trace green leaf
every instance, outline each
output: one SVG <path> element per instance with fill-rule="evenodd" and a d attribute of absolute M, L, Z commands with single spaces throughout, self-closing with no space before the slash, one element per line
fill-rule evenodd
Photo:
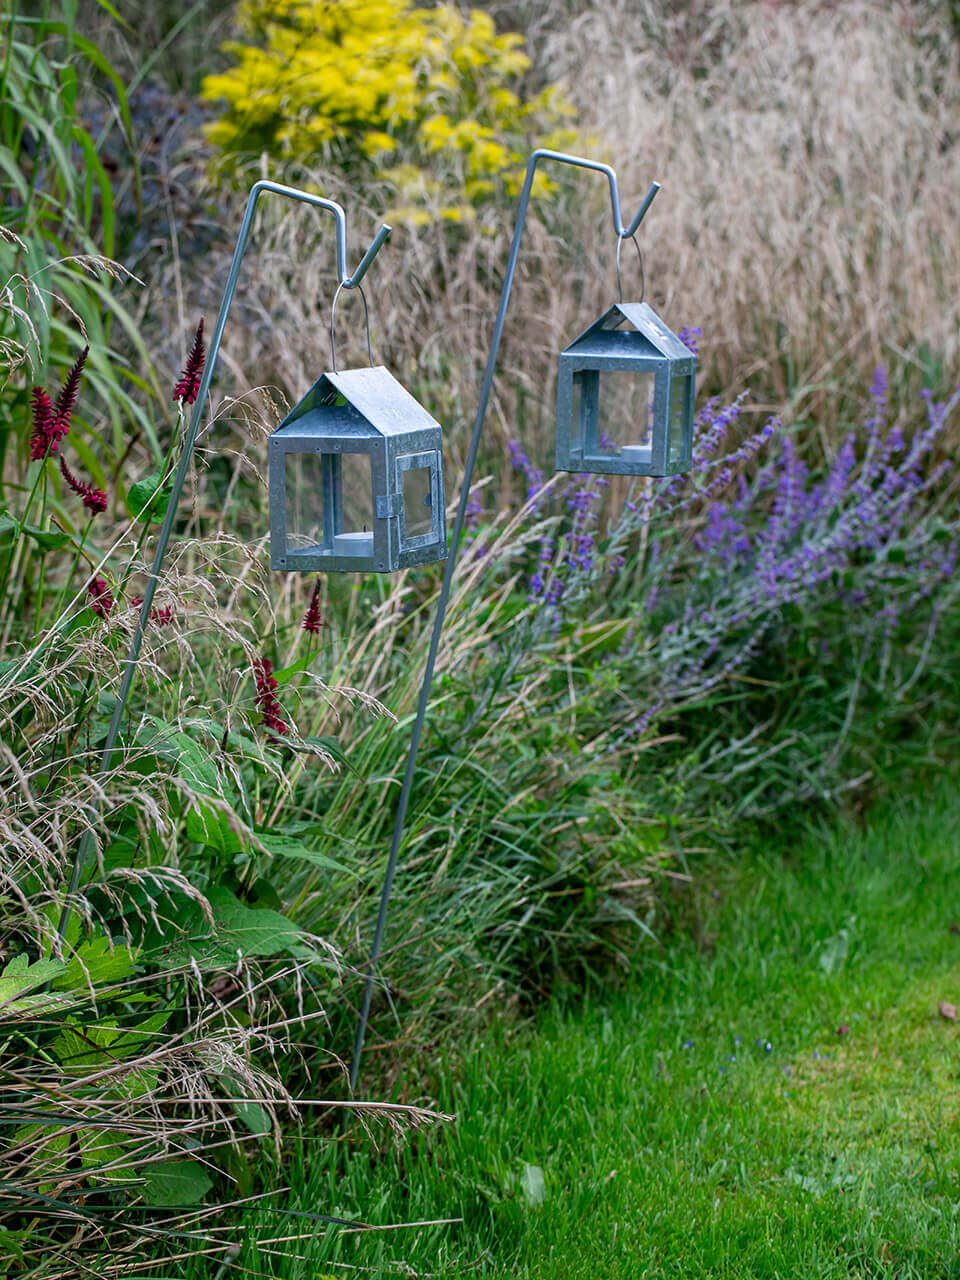
<path fill-rule="evenodd" d="M 294 923 L 274 910 L 248 907 L 225 887 L 216 887 L 208 892 L 207 899 L 214 917 L 214 928 L 197 903 L 189 902 L 180 919 L 180 938 L 155 957 L 156 963 L 165 968 L 178 968 L 193 960 L 202 966 L 223 967 L 235 964 L 239 955 L 268 957 L 293 950 L 300 941 L 300 931 Z"/>
<path fill-rule="evenodd" d="M 164 484 L 163 465 L 161 464 L 151 475 L 131 485 L 126 496 L 126 506 L 132 518 L 146 522 L 153 520 L 162 520 L 166 513 L 173 487 L 173 479 L 171 475 Z"/>
<path fill-rule="evenodd" d="M 238 835 L 234 825 L 230 821 L 230 814 L 222 808 L 212 803 L 197 801 L 187 814 L 186 821 L 186 831 L 189 839 L 206 846 L 225 856 L 233 855 L 244 850 L 246 844 Z"/>
<path fill-rule="evenodd" d="M 10 961 L 0 975 L 0 1008 L 33 988 L 44 984 L 63 974 L 67 966 L 60 962 L 50 959 L 43 959 L 30 963 L 26 954 L 21 954 Z M 21 1011 L 31 1005 L 18 1001 Z"/>
<path fill-rule="evenodd" d="M 272 1123 L 269 1114 L 264 1107 L 256 1103 L 241 1103 L 235 1105 L 236 1115 L 252 1134 L 259 1136 L 264 1136 L 272 1131 Z"/>
<path fill-rule="evenodd" d="M 52 981 L 52 987 L 56 990 L 65 990 L 110 984 L 128 976 L 134 972 L 135 964 L 128 947 L 121 945 L 113 945 L 108 936 L 102 935 L 81 944 L 76 950 L 66 967 L 66 971 Z"/>
<path fill-rule="evenodd" d="M 37 526 L 27 524 L 23 526 L 23 531 L 44 550 L 59 549 L 71 541 L 71 534 L 60 530 L 45 530 Z"/>
<path fill-rule="evenodd" d="M 156 717 L 145 717 L 138 735 L 138 742 L 159 757 L 176 763 L 180 775 L 194 791 L 207 795 L 220 797 L 221 793 L 220 774 L 211 756 L 190 736 Z"/>
<path fill-rule="evenodd" d="M 213 1184 L 203 1167 L 193 1161 L 171 1161 L 148 1167 L 141 1192 L 146 1203 L 153 1207 L 179 1207 L 201 1203 Z"/>
<path fill-rule="evenodd" d="M 19 536 L 20 530 L 20 523 L 6 512 L 0 515 L 0 538 L 4 538 L 8 535 Z"/>
<path fill-rule="evenodd" d="M 265 852 L 273 856 L 289 858 L 306 862 L 316 866 L 350 875 L 356 875 L 357 873 L 338 861 L 306 846 L 300 841 L 288 835 L 271 833 L 255 833 L 255 838 Z"/>

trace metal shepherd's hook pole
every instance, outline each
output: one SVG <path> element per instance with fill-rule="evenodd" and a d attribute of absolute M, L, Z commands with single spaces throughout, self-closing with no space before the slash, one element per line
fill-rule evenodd
<path fill-rule="evenodd" d="M 201 418 L 217 360 L 230 306 L 234 295 L 258 200 L 261 195 L 268 192 L 308 204 L 333 214 L 336 221 L 336 255 L 338 286 L 347 289 L 357 288 L 373 260 L 392 232 L 390 226 L 382 225 L 352 275 L 346 273 L 346 220 L 343 208 L 337 202 L 297 189 L 262 179 L 251 187 L 192 415 L 180 455 L 165 516 L 159 534 L 152 564 L 124 667 L 119 690 L 98 771 L 101 779 L 108 771 L 137 667 L 145 628 L 154 597 L 199 428 Z M 58 928 L 59 938 L 64 937 L 71 916 L 73 903 L 83 870 L 93 851 L 93 832 L 89 827 L 81 840 L 74 862 Z"/>
<path fill-rule="evenodd" d="M 652 183 L 636 215 L 626 228 L 623 223 L 616 174 L 612 167 L 596 161 L 539 148 L 531 154 L 520 199 L 517 216 L 472 435 L 422 683 L 396 816 L 357 1028 L 350 1074 L 351 1090 L 356 1087 L 379 957 L 381 953 L 390 897 L 412 788 L 416 763 L 443 625 L 456 565 L 478 450 L 489 399 L 536 168 L 542 159 L 600 172 L 606 176 L 609 184 L 613 225 L 619 241 L 633 236 L 660 188 L 658 183 Z"/>

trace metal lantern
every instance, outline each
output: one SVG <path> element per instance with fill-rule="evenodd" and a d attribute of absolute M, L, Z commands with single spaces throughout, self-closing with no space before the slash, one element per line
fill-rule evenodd
<path fill-rule="evenodd" d="M 441 426 L 382 366 L 325 373 L 269 437 L 269 471 L 271 568 L 279 570 L 374 571 L 390 572 L 447 557 Z"/>
<path fill-rule="evenodd" d="M 559 355 L 556 458 L 557 469 L 580 472 L 664 477 L 686 471 L 691 467 L 696 357 L 646 303 L 620 303 L 613 306 Z"/>

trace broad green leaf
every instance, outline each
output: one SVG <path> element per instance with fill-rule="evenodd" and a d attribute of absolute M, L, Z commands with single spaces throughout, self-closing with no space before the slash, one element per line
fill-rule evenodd
<path fill-rule="evenodd" d="M 146 1203 L 154 1207 L 179 1207 L 201 1203 L 213 1184 L 203 1167 L 194 1161 L 171 1161 L 148 1167 L 141 1193 Z"/>
<path fill-rule="evenodd" d="M 214 917 L 213 929 L 198 904 L 191 902 L 187 904 L 179 921 L 180 935 L 154 959 L 162 968 L 178 968 L 194 959 L 200 966 L 223 967 L 235 964 L 240 956 L 271 956 L 291 951 L 300 941 L 300 931 L 295 924 L 274 910 L 248 907 L 226 888 L 216 887 L 208 893 L 207 898 Z"/>
<path fill-rule="evenodd" d="M 45 530 L 37 526 L 28 524 L 23 526 L 23 531 L 44 550 L 59 549 L 71 541 L 71 534 L 55 529 Z"/>
<path fill-rule="evenodd" d="M 21 995 L 52 980 L 65 972 L 67 966 L 53 959 L 40 959 L 31 964 L 26 954 L 21 954 L 10 961 L 0 975 L 0 1012 L 4 1011 L 4 1006 L 10 1007 L 9 1002 L 15 1002 L 15 1011 L 22 1012 L 34 1007 L 40 1007 L 51 1004 L 51 1000 L 44 996 L 30 998 L 30 1003 L 16 999 Z"/>
<path fill-rule="evenodd" d="M 227 813 L 220 807 L 211 803 L 199 801 L 187 812 L 186 823 L 186 831 L 189 839 L 205 845 L 219 853 L 228 856 L 243 851 L 245 843 L 238 835 Z"/>
<path fill-rule="evenodd" d="M 52 987 L 56 990 L 85 988 L 89 985 L 100 986 L 113 983 L 130 975 L 135 970 L 135 963 L 127 947 L 122 945 L 113 945 L 107 936 L 99 936 L 81 944 L 68 962 L 65 972 L 53 980 Z"/>
<path fill-rule="evenodd" d="M 284 834 L 264 833 L 256 833 L 255 838 L 260 844 L 265 852 L 274 856 L 304 861 L 316 866 L 352 875 L 357 874 L 343 864 L 328 856 L 305 846 L 300 840 Z"/>
<path fill-rule="evenodd" d="M 263 1136 L 271 1132 L 272 1124 L 270 1116 L 264 1107 L 256 1103 L 241 1103 L 235 1105 L 236 1115 L 252 1134 L 259 1136 Z"/>
<path fill-rule="evenodd" d="M 219 771 L 209 753 L 187 734 L 155 717 L 146 717 L 138 733 L 138 742 L 161 758 L 177 763 L 180 775 L 194 791 L 213 796 L 221 795 L 221 780 Z"/>
<path fill-rule="evenodd" d="M 173 476 L 168 477 L 164 483 L 163 467 L 162 463 L 151 475 L 131 485 L 126 496 L 126 506 L 132 518 L 143 521 L 162 520 L 165 515 L 173 487 Z"/>

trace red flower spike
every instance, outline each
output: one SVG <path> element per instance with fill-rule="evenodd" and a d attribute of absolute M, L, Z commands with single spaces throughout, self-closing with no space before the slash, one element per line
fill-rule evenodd
<path fill-rule="evenodd" d="M 83 504 L 93 515 L 103 512 L 107 506 L 107 496 L 104 491 L 74 476 L 70 470 L 63 456 L 60 454 L 60 470 L 67 484 L 71 490 L 82 498 Z"/>
<path fill-rule="evenodd" d="M 181 375 L 174 388 L 173 399 L 192 405 L 197 399 L 206 356 L 203 340 L 203 318 L 201 317 L 192 347 Z"/>
<path fill-rule="evenodd" d="M 320 590 L 320 582 L 319 577 L 314 588 L 309 606 L 302 623 L 302 629 L 312 634 L 318 634 L 321 627 L 328 624 L 321 621 L 319 604 Z"/>
<path fill-rule="evenodd" d="M 49 453 L 56 454 L 58 437 L 55 432 L 54 408 L 47 393 L 41 387 L 34 387 L 31 394 L 32 405 L 33 427 L 30 444 L 32 461 L 42 459 Z"/>
<path fill-rule="evenodd" d="M 283 716 L 282 708 L 276 695 L 277 682 L 272 673 L 272 667 L 269 659 L 254 659 L 253 670 L 256 687 L 256 702 L 261 714 L 261 723 L 267 730 L 269 736 L 284 735 L 289 732 L 289 726 Z"/>
<path fill-rule="evenodd" d="M 152 619 L 157 625 L 162 627 L 169 625 L 173 622 L 175 616 L 173 607 L 168 605 L 156 607 L 151 609 L 151 615 Z M 131 608 L 139 609 L 143 601 L 143 596 L 137 596 L 131 599 L 130 604 Z"/>
<path fill-rule="evenodd" d="M 86 346 L 81 353 L 72 367 L 66 378 L 56 401 L 54 427 L 58 440 L 67 435 L 69 431 L 71 415 L 78 393 L 80 377 L 90 348 Z"/>
<path fill-rule="evenodd" d="M 88 584 L 87 591 L 90 598 L 90 606 L 96 615 L 104 619 L 108 617 L 114 607 L 114 599 L 105 580 L 101 577 L 94 577 Z"/>

